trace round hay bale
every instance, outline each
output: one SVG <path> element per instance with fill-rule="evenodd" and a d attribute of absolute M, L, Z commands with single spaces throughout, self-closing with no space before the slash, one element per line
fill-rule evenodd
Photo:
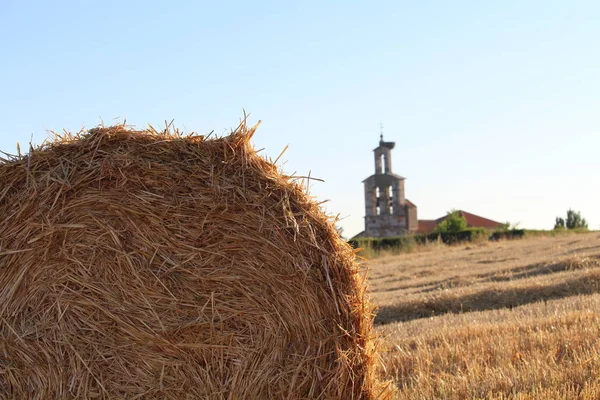
<path fill-rule="evenodd" d="M 0 161 L 0 397 L 15 398 L 272 399 L 366 399 L 390 397 L 390 388 L 376 378 L 371 306 L 365 298 L 365 283 L 351 248 L 336 234 L 334 223 L 291 177 L 284 176 L 275 165 L 259 156 L 249 142 L 254 131 L 243 124 L 229 136 L 216 139 L 182 135 L 177 132 L 136 131 L 121 125 L 59 136 L 24 155 L 9 157 Z"/>

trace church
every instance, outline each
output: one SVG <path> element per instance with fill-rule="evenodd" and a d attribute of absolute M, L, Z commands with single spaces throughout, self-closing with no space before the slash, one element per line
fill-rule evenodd
<path fill-rule="evenodd" d="M 363 181 L 364 186 L 365 216 L 365 230 L 354 237 L 371 237 L 375 238 L 401 236 L 416 233 L 431 233 L 437 225 L 444 220 L 446 216 L 433 220 L 418 220 L 417 213 L 417 206 L 406 198 L 405 191 L 405 178 L 392 172 L 392 156 L 391 152 L 395 146 L 395 142 L 385 142 L 381 134 L 378 148 L 373 149 L 375 173 Z M 460 210 L 458 210 L 465 219 L 468 227 L 480 227 L 488 229 L 500 229 L 504 224 Z"/>
<path fill-rule="evenodd" d="M 392 158 L 391 151 L 395 146 L 395 142 L 385 142 L 382 135 L 378 147 L 374 149 L 375 174 L 364 180 L 365 212 L 365 230 L 356 236 L 361 237 L 378 237 L 401 236 L 418 231 L 417 206 L 405 198 L 405 178 L 392 172 Z"/>

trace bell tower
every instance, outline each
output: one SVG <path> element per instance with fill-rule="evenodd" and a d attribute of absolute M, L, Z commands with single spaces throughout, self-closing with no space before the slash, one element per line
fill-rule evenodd
<path fill-rule="evenodd" d="M 405 198 L 404 177 L 392 173 L 392 151 L 395 146 L 395 142 L 385 142 L 381 134 L 378 148 L 374 148 L 375 174 L 364 180 L 365 208 L 365 229 L 364 236 L 372 237 L 401 236 L 417 229 L 417 207 Z"/>

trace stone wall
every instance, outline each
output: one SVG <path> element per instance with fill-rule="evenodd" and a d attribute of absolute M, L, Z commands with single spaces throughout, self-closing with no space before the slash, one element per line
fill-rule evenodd
<path fill-rule="evenodd" d="M 414 232 L 418 230 L 418 226 L 417 209 L 416 207 L 406 207 L 407 211 L 408 219 L 408 230 L 412 232 Z"/>
<path fill-rule="evenodd" d="M 402 215 L 379 215 L 377 216 L 369 216 L 365 217 L 365 236 L 370 237 L 380 237 L 401 236 L 407 234 L 406 225 L 406 218 Z"/>

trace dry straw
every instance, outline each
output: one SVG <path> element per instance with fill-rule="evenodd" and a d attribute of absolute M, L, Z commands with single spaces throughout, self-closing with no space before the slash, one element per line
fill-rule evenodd
<path fill-rule="evenodd" d="M 165 130 L 136 131 L 121 125 L 59 136 L 24 155 L 8 156 L 0 161 L 0 397 L 15 399 L 83 398 L 198 399 L 370 399 L 392 397 L 390 386 L 378 380 L 372 326 L 372 307 L 365 298 L 365 282 L 350 247 L 339 238 L 331 221 L 293 178 L 284 176 L 275 165 L 259 156 L 249 142 L 255 130 L 242 123 L 236 131 L 224 138 L 212 139 Z"/>

